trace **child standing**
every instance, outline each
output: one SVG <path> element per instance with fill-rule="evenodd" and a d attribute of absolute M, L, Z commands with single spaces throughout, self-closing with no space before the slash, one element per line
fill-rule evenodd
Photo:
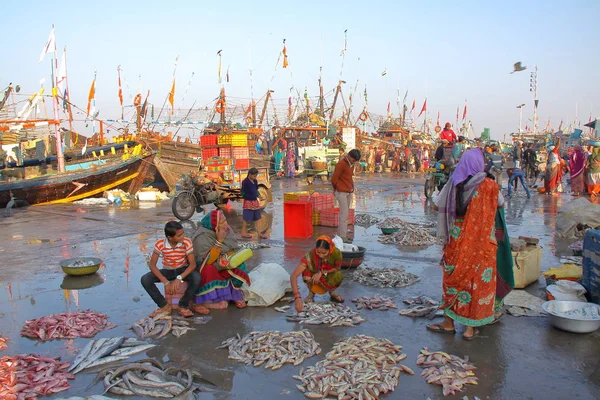
<path fill-rule="evenodd" d="M 150 261 L 150 272 L 141 277 L 141 284 L 159 308 L 152 315 L 165 311 L 170 312 L 171 306 L 157 287 L 156 283 L 161 282 L 165 287 L 165 294 L 177 294 L 178 285 L 183 282 L 187 282 L 188 286 L 183 296 L 179 302 L 179 314 L 184 317 L 189 317 L 193 316 L 189 306 L 200 284 L 201 277 L 196 268 L 192 241 L 184 236 L 183 226 L 179 222 L 171 221 L 166 224 L 164 229 L 165 237 L 156 242 Z M 163 269 L 157 269 L 158 258 L 162 256 Z M 195 310 L 200 313 L 208 313 L 207 309 L 196 306 Z"/>
<path fill-rule="evenodd" d="M 256 231 L 259 232 L 258 226 L 255 221 L 261 220 L 261 207 L 259 202 L 258 181 L 257 183 L 258 169 L 252 167 L 248 172 L 247 177 L 242 182 L 241 190 L 243 198 L 243 209 L 242 238 L 253 238 L 247 231 L 247 227 L 248 223 L 255 222 L 255 227 Z M 265 240 L 267 237 L 262 234 L 258 235 Z"/>

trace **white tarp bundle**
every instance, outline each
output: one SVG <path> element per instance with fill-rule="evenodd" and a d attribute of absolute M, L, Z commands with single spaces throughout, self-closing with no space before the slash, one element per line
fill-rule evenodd
<path fill-rule="evenodd" d="M 585 233 L 588 229 L 600 229 L 600 205 L 592 203 L 588 200 L 584 198 L 578 198 L 561 207 L 557 215 L 556 222 L 556 236 L 563 238 L 572 238 L 583 237 Z"/>
<path fill-rule="evenodd" d="M 284 296 L 286 292 L 291 291 L 290 275 L 281 265 L 274 263 L 262 263 L 249 273 L 251 286 L 243 285 L 242 290 L 244 298 L 249 306 L 270 306 Z"/>

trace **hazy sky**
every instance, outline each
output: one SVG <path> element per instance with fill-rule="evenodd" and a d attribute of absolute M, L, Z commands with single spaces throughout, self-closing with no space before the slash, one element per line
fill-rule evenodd
<path fill-rule="evenodd" d="M 398 87 L 401 101 L 407 89 L 409 110 L 414 99 L 418 113 L 427 95 L 429 116 L 435 122 L 439 110 L 442 121 L 455 121 L 457 105 L 462 116 L 465 101 L 477 135 L 488 126 L 496 139 L 517 129 L 519 114 L 516 106 L 525 102 L 523 126 L 532 126 L 533 95 L 529 92 L 529 74 L 537 64 L 539 68 L 540 129 L 550 120 L 555 129 L 561 120 L 572 121 L 579 103 L 579 120 L 587 122 L 590 114 L 600 115 L 600 54 L 598 50 L 600 1 L 404 1 L 204 1 L 82 1 L 28 2 L 4 0 L 1 6 L 3 21 L 3 61 L 0 65 L 0 89 L 10 82 L 21 85 L 23 92 L 31 93 L 38 89 L 40 77 L 49 78 L 50 56 L 38 65 L 38 58 L 54 23 L 58 49 L 67 46 L 69 82 L 72 101 L 82 108 L 86 107 L 88 91 L 96 69 L 98 74 L 96 88 L 97 107 L 102 118 L 117 118 L 120 114 L 117 92 L 117 66 L 122 65 L 125 103 L 132 104 L 125 80 L 134 96 L 138 89 L 140 74 L 142 91 L 151 90 L 150 102 L 162 106 L 170 89 L 175 58 L 179 56 L 175 105 L 189 108 L 195 100 L 197 108 L 212 105 L 219 92 L 216 51 L 223 49 L 223 77 L 229 66 L 230 82 L 224 85 L 231 104 L 248 104 L 251 95 L 258 99 L 270 88 L 280 111 L 285 109 L 292 86 L 294 99 L 307 87 L 310 98 L 318 95 L 319 66 L 323 66 L 324 92 L 330 92 L 337 84 L 341 72 L 346 98 L 358 85 L 354 98 L 354 115 L 359 114 L 364 104 L 363 91 L 367 85 L 369 111 L 384 115 L 389 101 L 397 114 Z M 290 67 L 274 69 L 285 37 Z M 522 61 L 529 69 L 517 74 L 509 74 L 515 61 Z M 345 29 L 348 37 L 344 68 L 340 70 Z M 81 132 L 90 136 L 91 127 Z M 188 89 L 192 71 L 195 77 Z M 186 87 L 189 92 L 181 104 Z"/>

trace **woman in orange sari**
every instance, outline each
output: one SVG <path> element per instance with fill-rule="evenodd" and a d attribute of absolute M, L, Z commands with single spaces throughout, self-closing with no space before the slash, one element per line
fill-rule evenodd
<path fill-rule="evenodd" d="M 427 329 L 433 332 L 455 334 L 455 321 L 467 326 L 462 339 L 471 340 L 480 333 L 476 328 L 494 321 L 494 309 L 496 293 L 496 259 L 497 245 L 494 228 L 497 208 L 499 204 L 499 192 L 497 183 L 488 177 L 484 170 L 484 156 L 480 149 L 475 148 L 465 152 L 461 158 L 454 173 L 440 194 L 438 205 L 438 236 L 445 242 L 442 262 L 443 270 L 443 291 L 441 307 L 446 315 L 443 323 L 427 325 Z"/>

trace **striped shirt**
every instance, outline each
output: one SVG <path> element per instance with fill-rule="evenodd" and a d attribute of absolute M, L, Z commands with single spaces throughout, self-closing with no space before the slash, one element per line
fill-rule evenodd
<path fill-rule="evenodd" d="M 153 252 L 163 259 L 162 260 L 163 266 L 167 269 L 175 269 L 189 265 L 187 258 L 189 254 L 193 254 L 193 245 L 191 240 L 187 238 L 183 238 L 183 242 L 179 243 L 174 247 L 171 246 L 167 238 L 156 241 Z"/>

